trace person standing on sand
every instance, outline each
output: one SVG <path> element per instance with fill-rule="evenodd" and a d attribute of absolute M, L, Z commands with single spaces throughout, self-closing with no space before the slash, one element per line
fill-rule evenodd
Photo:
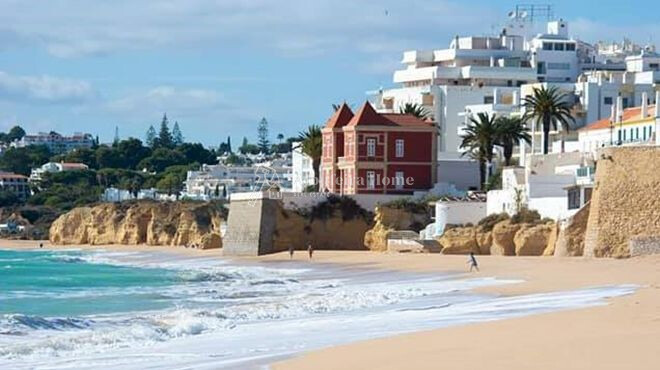
<path fill-rule="evenodd" d="M 313 254 L 313 248 L 311 243 L 309 243 L 308 246 L 309 259 L 312 260 Z"/>
<path fill-rule="evenodd" d="M 469 265 L 470 263 L 470 267 L 469 271 L 472 272 L 473 268 L 476 269 L 477 273 L 479 271 L 478 264 L 473 252 L 470 252 L 469 258 L 467 262 Z"/>
<path fill-rule="evenodd" d="M 290 245 L 289 247 L 289 251 L 290 259 L 292 259 L 294 254 L 294 249 L 293 245 Z"/>

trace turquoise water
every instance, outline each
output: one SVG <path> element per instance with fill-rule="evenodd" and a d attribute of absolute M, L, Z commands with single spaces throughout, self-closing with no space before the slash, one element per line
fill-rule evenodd
<path fill-rule="evenodd" d="M 39 251 L 16 251 L 0 250 L 0 314 L 14 314 L 60 316 L 71 316 L 160 309 L 172 305 L 167 296 L 152 288 L 171 286 L 181 281 L 174 271 L 156 268 L 139 268 L 99 263 L 86 263 L 82 252 L 73 251 L 61 252 Z"/>
<path fill-rule="evenodd" d="M 218 258 L 195 258 L 158 252 L 60 251 L 0 251 L 0 369 L 56 368 L 61 369 L 230 368 L 256 368 L 282 356 L 343 343 L 447 326 L 502 319 L 558 310 L 603 304 L 606 297 L 630 294 L 635 286 L 609 286 L 563 292 L 502 297 L 470 293 L 473 288 L 514 282 L 479 275 L 417 274 L 313 262 L 279 261 L 266 264 L 239 264 Z"/>

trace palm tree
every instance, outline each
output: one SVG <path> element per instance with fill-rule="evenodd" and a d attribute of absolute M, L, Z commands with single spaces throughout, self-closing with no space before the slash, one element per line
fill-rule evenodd
<path fill-rule="evenodd" d="M 501 146 L 502 148 L 506 166 L 510 165 L 514 146 L 521 140 L 531 144 L 531 137 L 529 134 L 529 130 L 521 119 L 517 117 L 499 117 L 496 121 L 496 145 Z"/>
<path fill-rule="evenodd" d="M 314 174 L 314 179 L 318 184 L 319 174 L 319 169 L 322 153 L 322 135 L 320 126 L 316 125 L 311 125 L 304 131 L 299 133 L 298 140 L 301 141 L 301 149 L 303 153 L 307 155 L 312 159 L 312 163 Z"/>
<path fill-rule="evenodd" d="M 429 117 L 429 113 L 426 108 L 419 104 L 415 103 L 406 103 L 401 108 L 400 106 L 399 113 L 404 114 L 410 114 L 418 118 L 422 119 L 426 119 Z"/>
<path fill-rule="evenodd" d="M 284 140 L 284 135 L 281 133 L 280 133 L 277 135 L 277 139 L 281 145 L 283 138 Z"/>
<path fill-rule="evenodd" d="M 544 85 L 542 88 L 533 88 L 533 94 L 525 97 L 523 100 L 523 106 L 527 109 L 522 120 L 526 122 L 530 121 L 534 124 L 542 123 L 543 131 L 543 154 L 547 154 L 549 146 L 549 132 L 551 127 L 556 130 L 558 121 L 563 130 L 569 131 L 570 127 L 570 122 L 575 122 L 570 112 L 571 106 L 568 100 L 566 94 L 562 92 L 555 86 L 546 89 Z"/>
<path fill-rule="evenodd" d="M 493 158 L 493 150 L 495 145 L 495 141 L 497 137 L 497 127 L 495 114 L 491 116 L 486 113 L 478 113 L 476 119 L 470 116 L 470 122 L 461 137 L 462 141 L 460 147 L 467 150 L 463 154 L 469 156 L 479 162 L 480 180 L 480 185 L 483 190 L 486 180 L 487 163 L 489 166 Z"/>

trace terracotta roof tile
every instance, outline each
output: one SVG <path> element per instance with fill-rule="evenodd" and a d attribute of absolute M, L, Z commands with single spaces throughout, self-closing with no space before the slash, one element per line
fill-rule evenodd
<path fill-rule="evenodd" d="M 347 125 L 352 118 L 354 117 L 353 113 L 346 103 L 343 103 L 340 107 L 330 118 L 326 123 L 325 127 L 328 128 L 342 127 Z"/>
<path fill-rule="evenodd" d="M 390 126 L 413 127 L 432 127 L 432 122 L 425 121 L 409 114 L 405 114 L 385 113 L 381 114 L 377 113 L 369 102 L 365 102 L 365 103 L 351 120 L 347 126 Z"/>
<path fill-rule="evenodd" d="M 624 109 L 623 113 L 622 122 L 625 123 L 629 121 L 636 121 L 641 119 L 641 107 L 633 107 L 631 108 Z M 585 131 L 601 129 L 610 128 L 610 117 L 608 117 L 592 123 L 580 129 L 580 131 Z M 655 105 L 650 105 L 647 109 L 647 118 L 652 118 L 654 114 Z"/>

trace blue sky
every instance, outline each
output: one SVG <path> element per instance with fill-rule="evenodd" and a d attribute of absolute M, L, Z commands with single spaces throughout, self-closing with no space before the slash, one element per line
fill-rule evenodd
<path fill-rule="evenodd" d="M 216 146 L 230 134 L 235 144 L 245 136 L 255 139 L 257 124 L 262 116 L 269 120 L 272 141 L 279 132 L 291 137 L 311 123 L 323 123 L 331 113 L 331 104 L 345 100 L 356 105 L 364 101 L 366 91 L 391 85 L 392 74 L 405 49 L 446 47 L 453 36 L 491 33 L 517 2 L 430 0 L 393 1 L 291 0 L 270 1 L 262 0 L 213 1 L 201 0 L 142 1 L 106 1 L 56 0 L 46 1 L 0 0 L 0 131 L 19 123 L 29 131 L 55 130 L 64 133 L 83 131 L 99 135 L 102 141 L 111 141 L 117 125 L 122 137 L 142 137 L 150 124 L 157 125 L 164 111 L 172 121 L 178 121 L 187 139 Z M 660 5 L 653 1 L 554 1 L 555 14 L 568 20 L 571 33 L 586 41 L 622 39 L 625 35 L 643 44 L 660 34 Z"/>

